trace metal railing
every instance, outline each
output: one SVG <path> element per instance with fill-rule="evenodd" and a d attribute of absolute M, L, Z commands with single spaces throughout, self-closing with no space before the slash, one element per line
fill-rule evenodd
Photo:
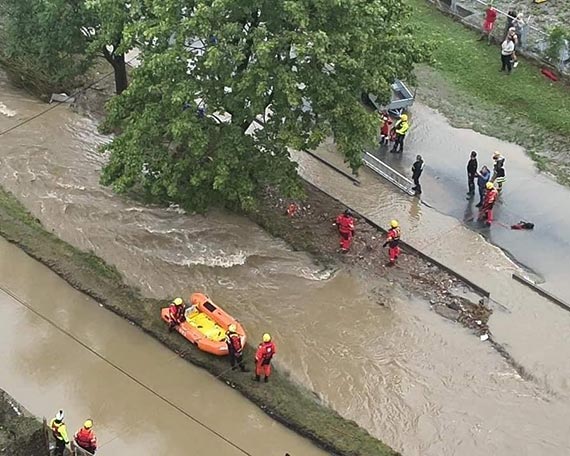
<path fill-rule="evenodd" d="M 532 22 L 532 18 L 527 13 L 524 17 L 525 23 L 522 29 L 521 37 L 517 52 L 538 60 L 546 64 L 554 66 L 562 73 L 570 74 L 570 43 L 566 39 L 559 52 L 558 58 L 554 60 L 548 56 L 549 40 L 549 32 L 528 22 Z M 489 5 L 489 1 L 479 0 L 427 0 L 445 12 L 453 15 L 463 23 L 473 29 L 481 30 L 485 15 L 485 11 Z M 491 36 L 495 41 L 500 43 L 506 37 L 508 12 L 497 6 L 495 1 L 494 7 L 498 14 Z"/>
<path fill-rule="evenodd" d="M 413 196 L 415 193 L 412 189 L 413 185 L 412 181 L 370 153 L 366 151 L 363 156 L 363 163 L 375 172 L 408 194 Z"/>

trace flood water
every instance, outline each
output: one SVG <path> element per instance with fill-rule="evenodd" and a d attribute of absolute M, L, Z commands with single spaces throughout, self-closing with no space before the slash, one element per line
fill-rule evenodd
<path fill-rule="evenodd" d="M 294 455 L 326 456 L 324 452 L 272 420 L 254 405 L 203 371 L 189 364 L 124 320 L 101 308 L 94 301 L 78 292 L 50 271 L 2 239 L 0 243 L 0 329 L 2 334 L 0 384 L 34 414 L 50 418 L 60 408 L 65 408 L 69 433 L 74 433 L 88 416 L 94 419 L 100 448 L 97 455 L 182 455 L 211 452 L 222 455 L 264 455 L 283 456 L 287 451 Z M 190 415 L 214 431 L 207 430 L 185 414 Z"/>
<path fill-rule="evenodd" d="M 566 420 L 570 387 L 559 380 L 565 370 L 553 371 L 554 364 L 545 363 L 547 382 L 532 382 L 521 378 L 493 349 L 456 324 L 449 323 L 429 310 L 428 304 L 407 295 L 387 280 L 372 281 L 320 268 L 305 254 L 294 252 L 243 218 L 216 212 L 203 216 L 186 214 L 176 208 L 149 208 L 119 197 L 98 185 L 99 171 L 105 159 L 95 149 L 105 139 L 97 135 L 94 123 L 61 107 L 0 138 L 1 156 L 0 183 L 15 194 L 48 228 L 73 245 L 93 251 L 120 270 L 130 284 L 139 286 L 145 295 L 164 298 L 202 289 L 243 322 L 254 340 L 264 331 L 271 331 L 279 347 L 278 364 L 343 415 L 358 422 L 376 436 L 407 455 L 427 456 L 497 454 L 505 455 L 536 454 L 565 455 L 570 452 L 570 430 Z M 0 131 L 46 107 L 10 87 L 5 81 L 0 84 L 0 100 L 12 115 L 0 115 Z M 431 219 L 425 208 L 410 206 L 389 188 L 370 180 L 376 202 L 384 201 L 418 221 Z M 341 190 L 343 198 L 364 200 L 358 189 L 314 166 L 314 178 L 326 176 L 330 186 Z M 507 311 L 497 321 L 509 321 Z M 431 233 L 436 236 L 442 227 L 434 227 Z M 371 205 L 368 209 L 381 214 L 381 210 Z M 479 255 L 478 249 L 464 255 Z"/>

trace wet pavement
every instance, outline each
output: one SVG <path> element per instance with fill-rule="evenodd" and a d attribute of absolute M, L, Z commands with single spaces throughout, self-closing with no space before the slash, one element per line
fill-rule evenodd
<path fill-rule="evenodd" d="M 89 416 L 94 420 L 99 443 L 98 455 L 147 455 L 166 456 L 198 454 L 281 456 L 288 452 L 292 455 L 323 456 L 327 454 L 277 423 L 248 401 L 209 374 L 192 366 L 133 326 L 101 307 L 15 247 L 0 239 L 0 357 L 2 361 L 0 372 L 0 385 L 33 414 L 50 418 L 60 407 L 65 409 L 69 434 L 74 433 Z"/>
<path fill-rule="evenodd" d="M 406 144 L 406 152 L 401 156 L 382 150 L 379 154 L 386 162 L 408 176 L 413 162 L 417 154 L 421 154 L 425 162 L 425 169 L 421 180 L 423 189 L 422 199 L 439 211 L 465 222 L 466 226 L 482 234 L 485 238 L 505 251 L 517 261 L 537 274 L 544 282 L 543 287 L 570 303 L 570 267 L 566 259 L 570 256 L 570 188 L 559 185 L 546 175 L 539 173 L 534 163 L 519 146 L 482 135 L 471 130 L 453 128 L 443 116 L 422 104 L 416 104 L 412 109 L 413 116 L 411 133 Z M 489 231 L 472 219 L 477 213 L 476 198 L 470 201 L 466 200 L 467 184 L 466 166 L 472 149 L 478 152 L 479 169 L 484 163 L 491 171 L 493 166 L 492 155 L 498 150 L 506 159 L 505 165 L 507 180 L 502 193 L 500 203 L 496 205 L 495 216 L 497 222 Z M 535 223 L 534 231 L 512 231 L 510 226 L 522 220 Z"/>

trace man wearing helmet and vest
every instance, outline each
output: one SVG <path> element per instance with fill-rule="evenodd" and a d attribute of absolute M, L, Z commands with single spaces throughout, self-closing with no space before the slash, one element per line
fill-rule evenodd
<path fill-rule="evenodd" d="M 497 199 L 498 195 L 498 190 L 494 186 L 493 182 L 487 182 L 486 187 L 487 190 L 485 196 L 483 204 L 479 214 L 479 220 L 485 220 L 487 226 L 490 226 L 493 220 L 493 207 Z"/>
<path fill-rule="evenodd" d="M 264 333 L 262 340 L 262 343 L 258 346 L 255 357 L 256 365 L 256 373 L 255 380 L 259 382 L 262 374 L 264 376 L 264 380 L 267 384 L 271 371 L 271 362 L 273 357 L 276 353 L 276 345 L 272 342 L 271 337 L 268 333 Z"/>
<path fill-rule="evenodd" d="M 505 159 L 498 151 L 493 154 L 494 167 L 493 170 L 493 174 L 491 182 L 496 183 L 498 194 L 502 191 L 503 186 L 506 181 L 506 174 L 504 164 L 505 166 Z"/>
<path fill-rule="evenodd" d="M 400 253 L 400 249 L 399 245 L 401 234 L 398 221 L 393 219 L 390 223 L 390 228 L 387 233 L 386 241 L 383 245 L 383 247 L 389 246 L 389 263 L 391 266 L 394 265 Z"/>
<path fill-rule="evenodd" d="M 335 225 L 337 226 L 340 236 L 340 248 L 342 253 L 347 253 L 350 248 L 352 241 L 355 229 L 355 222 L 352 213 L 348 208 L 343 213 L 337 216 Z"/>
<path fill-rule="evenodd" d="M 395 124 L 393 128 L 396 134 L 395 141 L 394 145 L 391 151 L 393 153 L 402 153 L 404 146 L 404 139 L 409 129 L 408 117 L 407 114 L 402 114 L 399 119 Z"/>
<path fill-rule="evenodd" d="M 169 306 L 169 314 L 170 320 L 169 329 L 170 331 L 174 328 L 181 323 L 185 321 L 185 306 L 184 302 L 182 298 L 175 298 Z"/>
<path fill-rule="evenodd" d="M 83 427 L 76 432 L 74 438 L 76 445 L 92 454 L 95 454 L 97 447 L 97 440 L 93 430 L 93 422 L 90 418 L 84 422 Z"/>
<path fill-rule="evenodd" d="M 56 442 L 56 445 L 53 456 L 64 456 L 65 447 L 69 444 L 66 425 L 64 422 L 64 410 L 59 410 L 54 418 L 50 421 L 50 427 L 52 431 L 53 436 Z"/>
<path fill-rule="evenodd" d="M 247 372 L 243 360 L 243 348 L 241 338 L 241 336 L 236 332 L 237 328 L 235 324 L 230 324 L 226 333 L 226 339 L 225 339 L 228 349 L 232 370 L 236 370 L 236 364 L 239 366 L 242 372 Z"/>

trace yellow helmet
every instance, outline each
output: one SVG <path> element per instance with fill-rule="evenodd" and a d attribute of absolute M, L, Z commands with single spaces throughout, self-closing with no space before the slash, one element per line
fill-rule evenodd
<path fill-rule="evenodd" d="M 489 190 L 494 188 L 494 184 L 491 182 L 487 182 L 486 184 L 486 188 L 489 189 Z"/>
<path fill-rule="evenodd" d="M 230 324 L 228 328 L 228 331 L 233 332 L 234 332 L 238 329 L 237 328 L 235 324 Z"/>
<path fill-rule="evenodd" d="M 182 305 L 183 303 L 183 299 L 181 298 L 175 298 L 173 302 L 174 304 L 178 306 L 178 305 Z"/>
<path fill-rule="evenodd" d="M 496 151 L 495 151 L 493 155 L 493 159 L 496 159 L 500 157 L 501 156 L 500 152 Z"/>
<path fill-rule="evenodd" d="M 397 220 L 393 220 L 390 222 L 390 226 L 393 228 L 397 228 L 399 225 L 398 221 Z"/>
<path fill-rule="evenodd" d="M 93 423 L 91 419 L 89 419 L 85 421 L 83 426 L 84 426 L 85 429 L 91 429 L 93 425 Z"/>
<path fill-rule="evenodd" d="M 271 337 L 270 334 L 266 333 L 264 333 L 262 338 L 263 342 L 269 342 L 271 341 Z"/>
<path fill-rule="evenodd" d="M 407 121 L 408 119 L 408 115 L 404 113 L 404 115 L 403 113 L 400 117 L 400 119 L 403 121 Z"/>

